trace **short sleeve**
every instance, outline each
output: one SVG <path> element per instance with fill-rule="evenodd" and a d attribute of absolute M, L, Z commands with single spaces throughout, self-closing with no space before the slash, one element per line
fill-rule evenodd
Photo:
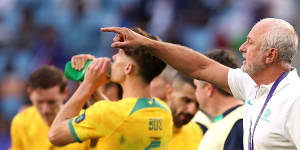
<path fill-rule="evenodd" d="M 289 113 L 288 111 L 287 117 L 285 129 L 286 129 L 290 139 L 292 143 L 294 143 L 296 145 L 297 149 L 300 149 L 300 127 L 299 129 L 300 119 L 299 115 L 300 113 L 300 97 L 298 97 L 295 101 L 291 107 Z"/>
<path fill-rule="evenodd" d="M 251 87 L 251 85 L 254 85 L 255 87 L 255 83 L 254 82 L 249 75 L 245 73 L 240 69 L 230 69 L 228 73 L 228 84 L 232 93 L 235 98 L 245 100 L 246 98 L 246 93 L 249 87 Z"/>
<path fill-rule="evenodd" d="M 69 122 L 69 128 L 74 138 L 77 142 L 81 142 L 88 139 L 95 138 L 100 138 L 105 136 L 109 134 L 121 123 L 124 118 L 124 116 L 119 108 L 116 102 L 106 101 L 101 101 L 96 103 L 90 107 L 83 113 L 80 115 L 70 119 Z"/>

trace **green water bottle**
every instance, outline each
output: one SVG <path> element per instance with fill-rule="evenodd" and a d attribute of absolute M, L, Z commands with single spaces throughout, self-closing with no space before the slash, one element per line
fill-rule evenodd
<path fill-rule="evenodd" d="M 83 81 L 85 73 L 88 67 L 88 66 L 92 61 L 93 60 L 88 60 L 85 65 L 84 68 L 83 68 L 80 70 L 75 70 L 72 66 L 71 61 L 68 61 L 65 67 L 65 70 L 64 71 L 67 78 L 74 81 Z"/>
<path fill-rule="evenodd" d="M 65 67 L 65 70 L 64 71 L 67 78 L 74 81 L 82 81 L 84 80 L 84 76 L 89 64 L 93 61 L 91 60 L 87 60 L 86 64 L 85 64 L 84 68 L 83 68 L 80 70 L 79 71 L 74 69 L 72 66 L 71 61 L 68 61 Z M 110 63 L 106 74 L 108 78 L 109 76 L 110 78 L 111 69 L 111 65 Z"/>

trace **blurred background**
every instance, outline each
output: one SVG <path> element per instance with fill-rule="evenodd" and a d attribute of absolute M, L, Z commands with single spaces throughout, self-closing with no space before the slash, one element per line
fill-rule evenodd
<path fill-rule="evenodd" d="M 30 104 L 26 92 L 26 81 L 31 72 L 39 67 L 47 64 L 51 64 L 63 69 L 65 64 L 73 55 L 81 53 L 88 53 L 98 56 L 106 56 L 110 57 L 116 51 L 109 48 L 112 41 L 113 34 L 109 33 L 101 33 L 99 28 L 109 26 L 139 27 L 151 33 L 159 36 L 165 41 L 185 45 L 203 53 L 212 49 L 219 48 L 232 50 L 239 56 L 238 49 L 253 25 L 262 18 L 269 17 L 281 18 L 291 23 L 296 29 L 299 34 L 300 30 L 300 2 L 296 0 L 181 0 L 0 0 L 0 150 L 8 149 L 10 142 L 10 137 L 9 132 L 10 122 L 15 114 L 26 105 Z M 300 57 L 298 53 L 293 64 L 300 72 Z M 69 88 L 74 90 L 77 87 L 70 83 Z"/>

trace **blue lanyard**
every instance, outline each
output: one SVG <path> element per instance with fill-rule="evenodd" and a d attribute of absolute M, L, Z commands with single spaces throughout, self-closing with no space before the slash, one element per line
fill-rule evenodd
<path fill-rule="evenodd" d="M 290 69 L 286 71 L 280 75 L 280 76 L 275 82 L 272 86 L 270 92 L 269 92 L 265 102 L 262 108 L 256 121 L 253 129 L 253 133 L 251 133 L 252 127 L 252 119 L 250 122 L 249 132 L 248 141 L 248 150 L 254 150 L 254 143 L 253 139 L 255 130 L 258 123 L 263 112 L 269 101 L 273 95 L 274 92 L 277 87 L 282 79 L 283 79 L 287 76 L 290 71 Z"/>

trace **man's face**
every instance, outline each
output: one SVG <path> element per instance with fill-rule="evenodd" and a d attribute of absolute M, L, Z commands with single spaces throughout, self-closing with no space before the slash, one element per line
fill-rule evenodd
<path fill-rule="evenodd" d="M 174 125 L 178 128 L 179 128 L 191 121 L 191 120 L 195 114 L 198 108 L 198 104 L 196 100 L 195 93 L 195 88 L 189 84 L 187 83 L 185 83 L 181 88 L 177 90 L 173 89 L 173 91 L 172 92 L 168 94 L 168 102 L 170 109 L 171 109 L 174 122 Z"/>
<path fill-rule="evenodd" d="M 118 83 L 120 83 L 124 81 L 125 80 L 125 76 L 126 70 L 129 64 L 133 64 L 133 60 L 130 57 L 125 54 L 124 50 L 120 49 L 119 49 L 118 53 L 113 56 L 112 59 L 113 62 L 111 68 L 111 81 Z"/>
<path fill-rule="evenodd" d="M 252 75 L 258 72 L 264 68 L 265 68 L 264 60 L 263 56 L 264 52 L 261 48 L 264 34 L 265 34 L 268 26 L 264 23 L 259 23 L 255 25 L 249 33 L 247 37 L 247 40 L 243 43 L 239 49 L 242 53 L 245 60 L 243 61 L 242 70 L 250 75 Z"/>
<path fill-rule="evenodd" d="M 167 83 L 159 76 L 155 78 L 151 81 L 150 85 L 151 97 L 157 97 L 164 101 L 166 100 L 167 87 Z"/>
<path fill-rule="evenodd" d="M 194 79 L 194 84 L 196 85 L 196 89 L 195 93 L 197 101 L 199 105 L 199 108 L 205 110 L 206 106 L 207 106 L 207 99 L 206 95 L 207 95 L 205 88 L 205 85 L 202 84 L 201 81 Z"/>
<path fill-rule="evenodd" d="M 63 102 L 67 95 L 67 92 L 63 92 L 61 93 L 59 89 L 59 86 L 58 85 L 47 89 L 39 89 L 29 90 L 29 97 L 34 106 L 35 106 L 42 117 L 46 122 L 49 126 L 53 122 Z"/>

